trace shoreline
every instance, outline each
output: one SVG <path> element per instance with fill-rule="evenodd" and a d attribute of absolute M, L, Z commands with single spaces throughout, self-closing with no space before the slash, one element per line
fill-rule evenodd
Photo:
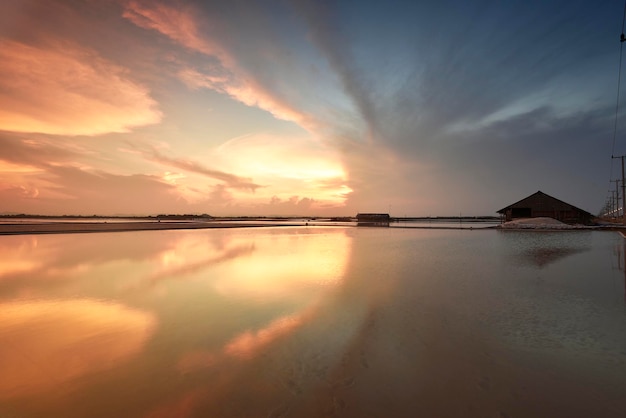
<path fill-rule="evenodd" d="M 212 229 L 219 228 L 257 228 L 280 227 L 317 227 L 332 226 L 357 227 L 357 225 L 339 225 L 332 223 L 325 224 L 321 222 L 308 222 L 304 221 L 296 222 L 215 221 L 211 222 L 187 221 L 141 221 L 119 222 L 52 222 L 0 223 L 0 236 L 15 235 L 56 234 L 91 233 L 122 232 L 168 230 Z M 503 228 L 499 225 L 468 227 L 443 226 L 401 225 L 403 226 L 375 227 L 376 228 L 403 229 L 418 229 L 433 230 L 437 229 L 474 231 L 485 230 L 543 232 L 612 231 L 621 233 L 626 239 L 626 227 L 616 225 L 590 226 L 579 228 L 533 228 L 527 227 L 509 228 Z M 372 226 L 362 226 L 359 228 L 372 228 Z"/>
<path fill-rule="evenodd" d="M 145 222 L 61 222 L 39 223 L 0 223 L 0 235 L 54 234 L 87 233 L 110 232 L 120 232 L 165 230 L 196 229 L 229 228 L 239 228 L 248 227 L 252 228 L 281 226 L 305 226 L 305 223 L 277 223 L 273 224 L 259 223 L 239 223 L 217 222 L 154 222 L 149 221 Z"/>

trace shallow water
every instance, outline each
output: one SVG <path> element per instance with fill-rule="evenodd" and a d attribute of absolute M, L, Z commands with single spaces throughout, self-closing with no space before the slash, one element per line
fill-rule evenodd
<path fill-rule="evenodd" d="M 626 323 L 624 241 L 617 233 L 583 231 L 555 232 L 476 230 L 422 230 L 389 228 L 287 227 L 280 228 L 191 230 L 0 237 L 0 417 L 206 417 L 429 416 L 447 417 L 626 416 Z"/>

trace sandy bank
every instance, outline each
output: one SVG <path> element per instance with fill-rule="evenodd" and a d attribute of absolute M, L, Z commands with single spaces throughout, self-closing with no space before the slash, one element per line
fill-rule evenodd
<path fill-rule="evenodd" d="M 565 230 L 586 229 L 590 228 L 582 225 L 569 225 L 555 219 L 546 217 L 538 217 L 536 218 L 526 218 L 518 219 L 504 223 L 499 226 L 500 229 L 521 229 L 544 230 Z"/>

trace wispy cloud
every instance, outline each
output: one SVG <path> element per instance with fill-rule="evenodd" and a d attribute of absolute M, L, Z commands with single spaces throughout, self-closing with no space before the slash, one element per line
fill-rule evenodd
<path fill-rule="evenodd" d="M 483 213 L 489 213 L 500 193 L 516 198 L 522 190 L 535 191 L 541 187 L 561 189 L 564 197 L 580 195 L 575 185 L 585 184 L 592 190 L 592 182 L 576 168 L 580 154 L 566 156 L 569 142 L 579 143 L 583 131 L 592 144 L 601 139 L 602 129 L 598 130 L 599 112 L 606 111 L 606 71 L 608 44 L 606 25 L 610 23 L 610 10 L 583 4 L 561 7 L 554 3 L 536 4 L 513 2 L 505 7 L 481 1 L 468 7 L 464 1 L 448 0 L 432 5 L 422 2 L 364 3 L 356 10 L 344 4 L 303 0 L 294 3 L 300 15 L 307 22 L 311 38 L 340 80 L 344 94 L 354 103 L 363 130 L 356 122 L 352 131 L 335 131 L 354 192 L 350 197 L 352 207 L 388 199 L 394 206 L 419 208 L 423 215 L 436 212 L 454 213 L 459 205 L 451 196 L 462 197 L 463 206 L 471 206 Z M 578 179 L 572 182 L 553 175 L 555 169 L 567 176 Z M 587 156 L 597 160 L 598 151 L 595 147 Z"/>
<path fill-rule="evenodd" d="M 228 95 L 246 105 L 254 106 L 269 112 L 278 119 L 295 122 L 306 128 L 311 128 L 315 124 L 312 117 L 287 103 L 274 92 L 270 91 L 260 83 L 254 73 L 246 70 L 238 62 L 237 58 L 230 49 L 224 47 L 216 35 L 212 35 L 207 27 L 214 25 L 219 27 L 224 26 L 199 10 L 191 7 L 175 8 L 165 3 L 153 2 L 128 1 L 123 16 L 141 28 L 157 31 L 184 47 L 215 59 L 210 66 L 199 67 L 185 66 L 179 70 L 178 77 L 191 89 L 206 88 Z M 204 27 L 200 22 L 204 22 Z"/>
<path fill-rule="evenodd" d="M 156 102 L 150 97 L 149 89 L 129 79 L 127 70 L 102 58 L 95 52 L 78 46 L 72 42 L 50 41 L 45 45 L 31 45 L 7 39 L 0 40 L 0 130 L 61 135 L 95 135 L 113 132 L 127 132 L 134 127 L 157 123 L 162 119 Z"/>
<path fill-rule="evenodd" d="M 126 2 L 123 17 L 129 20 L 139 27 L 155 30 L 190 49 L 209 55 L 216 56 L 228 65 L 231 60 L 229 54 L 216 43 L 202 35 L 196 18 L 198 10 L 189 5 L 180 4 L 176 7 L 157 1 L 131 1 Z"/>
<path fill-rule="evenodd" d="M 357 64 L 353 56 L 352 48 L 346 37 L 342 32 L 336 9 L 329 3 L 310 0 L 304 0 L 295 3 L 300 13 L 308 24 L 311 39 L 318 47 L 340 79 L 344 91 L 354 104 L 367 128 L 363 136 L 355 139 L 361 140 L 370 139 L 377 134 L 377 111 L 374 99 L 371 95 L 374 89 L 363 77 L 365 73 Z"/>
<path fill-rule="evenodd" d="M 233 174 L 217 170 L 211 169 L 198 162 L 189 159 L 175 158 L 164 155 L 153 148 L 151 151 L 142 152 L 145 158 L 168 166 L 195 173 L 217 180 L 224 182 L 230 188 L 247 190 L 253 192 L 258 188 L 262 186 L 252 182 L 252 179 L 239 177 Z"/>
<path fill-rule="evenodd" d="M 64 147 L 65 141 L 46 138 L 33 138 L 5 134 L 0 137 L 0 198 L 4 203 L 2 211 L 47 214 L 101 214 L 140 214 L 153 213 L 156 208 L 175 211 L 176 203 L 181 203 L 175 187 L 165 182 L 158 176 L 147 174 L 118 174 L 98 169 L 89 168 L 89 154 L 77 149 Z"/>

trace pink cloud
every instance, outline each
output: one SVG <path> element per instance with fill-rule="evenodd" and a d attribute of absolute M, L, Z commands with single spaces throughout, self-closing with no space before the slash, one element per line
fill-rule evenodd
<path fill-rule="evenodd" d="M 149 148 L 139 151 L 134 147 L 126 152 L 148 161 L 206 177 L 210 182 L 191 187 L 184 174 L 155 172 L 149 165 L 144 171 L 133 172 L 114 166 L 96 169 L 102 159 L 106 160 L 107 156 L 101 148 L 96 152 L 80 147 L 73 146 L 70 140 L 59 137 L 41 137 L 37 135 L 11 134 L 0 134 L 0 200 L 3 204 L 0 211 L 39 214 L 105 214 L 208 213 L 236 210 L 232 191 L 250 192 L 262 187 L 248 178 L 210 168 L 196 161 L 168 156 Z M 247 213 L 243 207 L 238 213 Z"/>
<path fill-rule="evenodd" d="M 94 52 L 68 42 L 52 42 L 44 46 L 37 46 L 6 39 L 0 40 L 0 130 L 61 135 L 95 135 L 113 132 L 127 132 L 130 128 L 157 123 L 162 119 L 155 101 L 150 97 L 148 89 L 130 80 L 127 70 L 104 59 Z"/>
<path fill-rule="evenodd" d="M 22 198 L 26 199 L 31 198 L 35 198 L 39 195 L 39 191 L 36 187 L 25 185 L 8 185 L 5 189 L 0 182 L 0 194 L 7 196 L 14 196 L 14 198 Z"/>
<path fill-rule="evenodd" d="M 55 215 L 142 215 L 162 213 L 186 213 L 191 211 L 204 212 L 208 210 L 199 206 L 191 207 L 178 193 L 177 189 L 160 181 L 158 177 L 141 174 L 133 175 L 119 175 L 103 172 L 89 172 L 77 168 L 67 167 L 53 167 L 38 178 L 21 184 L 0 184 L 0 199 L 3 203 L 1 213 L 21 213 Z"/>
<path fill-rule="evenodd" d="M 212 42 L 206 38 L 201 36 L 199 26 L 194 17 L 195 12 L 188 7 L 183 9 L 179 8 L 175 8 L 163 3 L 155 2 L 144 2 L 131 0 L 126 3 L 122 16 L 136 25 L 145 29 L 150 29 L 155 30 L 190 49 L 200 52 L 204 54 L 216 56 L 222 60 L 230 61 L 230 56 L 216 43 Z"/>
<path fill-rule="evenodd" d="M 178 197 L 176 188 L 166 183 L 156 176 L 143 174 L 127 175 L 116 174 L 99 170 L 86 169 L 80 166 L 81 155 L 75 151 L 64 150 L 61 146 L 46 141 L 22 140 L 0 136 L 0 201 L 4 202 L 2 211 L 41 214 L 110 214 L 131 213 L 142 214 L 173 211 L 186 205 Z"/>

